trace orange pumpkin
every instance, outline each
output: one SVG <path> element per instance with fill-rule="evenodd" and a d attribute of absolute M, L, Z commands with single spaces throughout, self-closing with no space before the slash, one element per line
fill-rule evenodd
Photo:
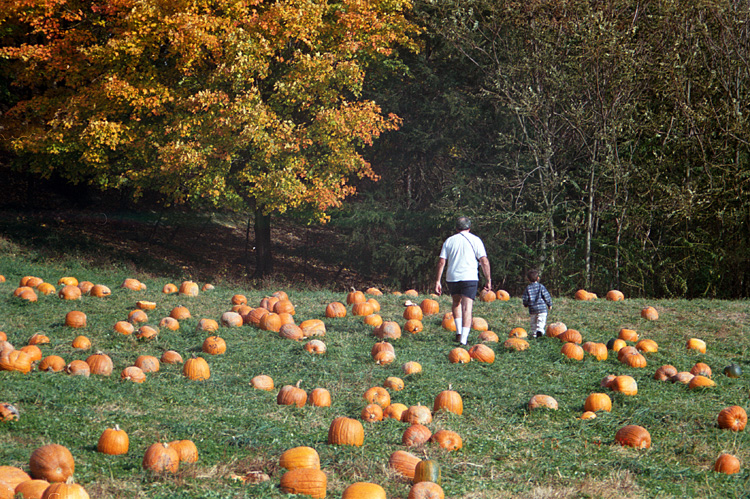
<path fill-rule="evenodd" d="M 300 446 L 289 449 L 281 454 L 279 458 L 279 466 L 285 469 L 290 470 L 300 468 L 320 469 L 320 460 L 318 452 L 313 448 L 305 446 Z"/>
<path fill-rule="evenodd" d="M 732 431 L 743 431 L 747 423 L 747 413 L 742 407 L 734 405 L 721 410 L 717 418 L 718 426 L 723 429 L 728 429 Z"/>
<path fill-rule="evenodd" d="M 623 446 L 633 447 L 640 449 L 646 449 L 651 447 L 651 437 L 649 432 L 641 426 L 637 425 L 628 425 L 618 430 L 615 436 L 616 442 Z"/>

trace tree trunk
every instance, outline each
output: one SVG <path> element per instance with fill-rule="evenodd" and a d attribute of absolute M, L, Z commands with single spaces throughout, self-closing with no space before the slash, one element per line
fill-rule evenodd
<path fill-rule="evenodd" d="M 271 215 L 263 213 L 263 207 L 256 204 L 254 208 L 255 210 L 255 225 L 254 229 L 255 237 L 255 244 L 256 266 L 253 277 L 258 279 L 266 277 L 272 274 L 273 268 L 273 263 L 271 245 Z"/>

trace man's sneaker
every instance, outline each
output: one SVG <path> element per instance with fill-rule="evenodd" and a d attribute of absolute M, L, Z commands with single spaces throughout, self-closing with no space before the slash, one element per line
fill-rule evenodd
<path fill-rule="evenodd" d="M 544 336 L 544 333 L 540 331 L 536 331 L 535 336 L 536 338 L 540 338 Z"/>
<path fill-rule="evenodd" d="M 461 334 L 456 334 L 454 340 L 455 343 L 461 343 Z"/>

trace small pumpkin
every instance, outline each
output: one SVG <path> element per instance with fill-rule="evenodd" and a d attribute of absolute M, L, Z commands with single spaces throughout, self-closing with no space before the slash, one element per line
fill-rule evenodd
<path fill-rule="evenodd" d="M 448 390 L 441 391 L 435 398 L 433 408 L 433 412 L 445 411 L 453 413 L 457 415 L 462 415 L 463 411 L 463 404 L 461 395 L 449 386 Z"/>
<path fill-rule="evenodd" d="M 316 407 L 330 407 L 332 402 L 330 393 L 327 389 L 318 387 L 312 390 L 308 399 L 309 404 Z"/>
<path fill-rule="evenodd" d="M 583 360 L 584 356 L 584 351 L 582 347 L 575 343 L 571 342 L 567 342 L 563 344 L 561 350 L 561 354 L 568 358 L 572 360 L 579 361 Z"/>
<path fill-rule="evenodd" d="M 55 355 L 50 355 L 43 358 L 39 364 L 37 368 L 41 371 L 52 372 L 59 372 L 66 368 L 66 361 L 62 357 Z"/>
<path fill-rule="evenodd" d="M 574 329 L 569 329 L 555 337 L 560 341 L 573 343 L 577 344 L 581 344 L 583 340 L 581 334 L 578 330 Z"/>
<path fill-rule="evenodd" d="M 327 305 L 325 312 L 326 317 L 331 318 L 341 318 L 347 316 L 347 311 L 345 306 L 340 302 L 332 302 Z"/>
<path fill-rule="evenodd" d="M 587 398 L 584 404 L 584 410 L 592 412 L 603 411 L 611 412 L 612 407 L 612 403 L 610 397 L 605 393 L 591 393 Z"/>
<path fill-rule="evenodd" d="M 65 371 L 70 375 L 80 375 L 85 377 L 89 377 L 91 372 L 90 367 L 85 361 L 81 360 L 74 360 L 66 366 Z"/>
<path fill-rule="evenodd" d="M 424 481 L 440 484 L 441 482 L 441 470 L 438 462 L 430 459 L 425 459 L 416 464 L 413 483 L 426 482 Z"/>
<path fill-rule="evenodd" d="M 233 311 L 228 311 L 221 314 L 220 321 L 222 326 L 229 327 L 240 327 L 244 324 L 242 316 L 238 313 Z"/>
<path fill-rule="evenodd" d="M 178 320 L 171 317 L 163 317 L 158 324 L 158 328 L 163 328 L 171 331 L 175 331 L 179 330 L 180 325 Z"/>
<path fill-rule="evenodd" d="M 706 363 L 698 362 L 691 368 L 690 373 L 695 376 L 700 375 L 711 378 L 712 374 L 712 369 Z"/>
<path fill-rule="evenodd" d="M 361 499 L 365 498 L 370 499 L 386 499 L 386 492 L 380 485 L 368 482 L 357 482 L 348 486 L 344 491 L 340 499 Z"/>
<path fill-rule="evenodd" d="M 327 348 L 324 342 L 317 339 L 313 339 L 305 343 L 303 349 L 309 353 L 321 355 L 326 353 Z"/>
<path fill-rule="evenodd" d="M 381 296 L 384 294 L 378 288 L 374 287 L 369 287 L 365 292 L 365 294 L 367 294 L 375 296 Z"/>
<path fill-rule="evenodd" d="M 641 449 L 648 449 L 651 445 L 651 437 L 649 432 L 641 426 L 637 425 L 627 425 L 616 432 L 615 441 L 621 445 Z"/>
<path fill-rule="evenodd" d="M 401 403 L 393 403 L 386 407 L 383 412 L 384 418 L 388 418 L 393 419 L 397 421 L 403 421 L 404 414 L 408 410 L 407 406 Z"/>
<path fill-rule="evenodd" d="M 623 301 L 624 299 L 624 295 L 621 291 L 617 290 L 609 290 L 606 295 L 606 299 L 609 301 Z"/>
<path fill-rule="evenodd" d="M 180 463 L 188 463 L 188 464 L 197 462 L 199 457 L 197 447 L 193 441 L 188 439 L 181 440 L 176 440 L 168 443 L 169 447 L 173 448 L 177 452 Z"/>
<path fill-rule="evenodd" d="M 739 459 L 735 456 L 727 453 L 722 453 L 717 459 L 714 466 L 714 471 L 726 474 L 734 474 L 739 472 L 741 467 Z"/>
<path fill-rule="evenodd" d="M 289 449 L 282 453 L 279 459 L 279 467 L 289 470 L 300 468 L 320 469 L 320 460 L 318 452 L 314 448 L 305 446 L 300 446 Z"/>
<path fill-rule="evenodd" d="M 516 351 L 526 351 L 529 347 L 529 343 L 525 340 L 521 338 L 517 337 L 511 337 L 506 340 L 503 345 L 506 349 Z"/>
<path fill-rule="evenodd" d="M 396 391 L 400 391 L 404 389 L 404 381 L 400 378 L 392 376 L 391 377 L 387 377 L 384 383 L 384 388 L 389 389 Z"/>
<path fill-rule="evenodd" d="M 718 426 L 722 429 L 728 429 L 732 431 L 742 431 L 746 427 L 747 421 L 747 413 L 742 407 L 734 405 L 736 406 L 731 406 L 724 409 L 719 412 L 717 419 Z"/>
<path fill-rule="evenodd" d="M 280 489 L 288 494 L 297 494 L 310 496 L 314 499 L 322 499 L 326 498 L 327 480 L 326 473 L 318 469 L 306 468 L 297 468 L 288 471 L 282 475 L 280 482 Z"/>
<path fill-rule="evenodd" d="M 407 499 L 444 499 L 445 495 L 441 486 L 433 482 L 423 481 L 412 485 Z"/>
<path fill-rule="evenodd" d="M 564 323 L 560 322 L 553 322 L 555 323 L 548 324 L 546 328 L 546 336 L 550 337 L 555 338 L 566 331 L 568 327 Z"/>
<path fill-rule="evenodd" d="M 638 341 L 635 346 L 640 352 L 645 353 L 654 353 L 658 352 L 658 344 L 654 340 L 648 339 L 643 339 Z"/>
<path fill-rule="evenodd" d="M 218 323 L 214 320 L 209 318 L 201 318 L 198 323 L 196 329 L 197 331 L 212 332 L 216 332 L 219 327 Z"/>
<path fill-rule="evenodd" d="M 389 467 L 398 473 L 407 478 L 413 479 L 414 477 L 416 465 L 422 460 L 420 458 L 408 452 L 400 450 L 397 450 L 390 455 L 389 460 Z"/>
<path fill-rule="evenodd" d="M 379 405 L 375 404 L 369 404 L 361 411 L 361 417 L 363 421 L 370 422 L 375 422 L 382 421 L 383 417 L 383 409 Z"/>
<path fill-rule="evenodd" d="M 434 433 L 430 438 L 430 442 L 437 443 L 439 447 L 448 451 L 453 451 L 460 450 L 463 445 L 462 439 L 459 434 L 451 430 L 442 429 Z"/>
<path fill-rule="evenodd" d="M 199 287 L 197 283 L 187 280 L 189 281 L 183 281 L 179 287 L 178 292 L 179 294 L 184 296 L 193 297 L 198 296 L 199 292 Z"/>
<path fill-rule="evenodd" d="M 77 300 L 81 298 L 82 292 L 80 288 L 76 286 L 70 285 L 64 285 L 58 293 L 59 297 L 64 300 Z"/>
<path fill-rule="evenodd" d="M 618 334 L 618 338 L 619 338 L 625 341 L 636 342 L 640 339 L 636 331 L 631 329 L 625 328 L 621 328 Z"/>
<path fill-rule="evenodd" d="M 332 445 L 341 445 L 362 446 L 364 442 L 364 429 L 362 425 L 358 420 L 342 416 L 334 419 L 329 427 L 327 442 Z"/>
<path fill-rule="evenodd" d="M 559 409 L 558 408 L 558 403 L 553 397 L 546 395 L 541 394 L 537 394 L 532 397 L 529 402 L 528 405 L 529 410 L 534 410 L 544 408 L 555 410 Z"/>
<path fill-rule="evenodd" d="M 366 301 L 366 298 L 363 292 L 359 291 L 352 287 L 351 290 L 347 295 L 346 300 L 347 304 L 352 305 L 358 303 L 362 303 Z"/>
<path fill-rule="evenodd" d="M 173 350 L 168 350 L 163 353 L 161 357 L 160 362 L 167 364 L 182 364 L 183 360 L 182 356 L 177 352 Z"/>
<path fill-rule="evenodd" d="M 87 319 L 86 314 L 80 311 L 71 311 L 66 314 L 65 321 L 65 325 L 69 327 L 76 328 L 81 328 L 86 327 L 87 323 Z"/>
<path fill-rule="evenodd" d="M 160 361 L 155 356 L 145 355 L 139 355 L 134 362 L 134 366 L 139 368 L 145 373 L 152 373 L 160 371 Z"/>
<path fill-rule="evenodd" d="M 135 329 L 132 323 L 128 321 L 117 321 L 114 326 L 114 330 L 119 333 L 125 335 L 129 335 L 133 333 Z"/>
<path fill-rule="evenodd" d="M 144 372 L 140 368 L 133 366 L 129 366 L 121 371 L 121 379 L 125 381 L 130 381 L 136 383 L 142 383 L 146 381 L 146 376 Z"/>
<path fill-rule="evenodd" d="M 124 430 L 120 429 L 119 425 L 115 425 L 115 427 L 105 429 L 98 440 L 97 451 L 104 454 L 113 455 L 119 455 L 126 454 L 129 449 L 129 436 Z"/>
<path fill-rule="evenodd" d="M 176 285 L 172 283 L 168 283 L 163 286 L 162 291 L 163 294 L 173 294 L 178 292 L 179 291 Z"/>
<path fill-rule="evenodd" d="M 478 336 L 478 341 L 484 343 L 489 342 L 498 343 L 499 339 L 498 335 L 494 332 L 490 330 L 482 331 Z"/>
<path fill-rule="evenodd" d="M 371 404 L 377 404 L 382 408 L 386 408 L 391 402 L 390 394 L 384 387 L 374 386 L 365 391 L 363 395 L 364 400 Z"/>
<path fill-rule="evenodd" d="M 30 457 L 29 464 L 30 474 L 32 478 L 46 480 L 50 482 L 64 482 L 73 475 L 75 468 L 75 462 L 72 453 L 64 446 L 57 444 L 49 444 L 38 448 L 33 451 Z"/>
<path fill-rule="evenodd" d="M 220 355 L 225 353 L 227 348 L 226 343 L 221 337 L 217 336 L 208 336 L 204 341 L 202 345 L 202 351 L 211 355 Z"/>
<path fill-rule="evenodd" d="M 691 389 L 708 388 L 713 387 L 717 384 L 714 381 L 707 377 L 702 375 L 695 375 L 688 384 L 688 387 Z"/>
<path fill-rule="evenodd" d="M 402 444 L 408 446 L 419 446 L 425 444 L 429 440 L 432 435 L 432 433 L 428 427 L 422 424 L 416 423 L 411 425 L 402 433 Z"/>
<path fill-rule="evenodd" d="M 374 328 L 380 326 L 383 322 L 383 321 L 382 317 L 378 314 L 373 313 L 367 316 L 363 319 L 364 323 Z"/>
<path fill-rule="evenodd" d="M 654 307 L 650 306 L 646 307 L 641 310 L 641 316 L 642 318 L 647 320 L 652 321 L 658 320 L 659 316 L 658 312 Z"/>
<path fill-rule="evenodd" d="M 404 413 L 402 417 L 402 421 L 414 424 L 421 424 L 425 425 L 432 422 L 432 414 L 429 408 L 420 404 L 414 406 L 410 406 Z"/>
<path fill-rule="evenodd" d="M 402 365 L 402 370 L 406 376 L 410 375 L 422 373 L 422 365 L 417 362 L 413 361 L 408 361 Z"/>
<path fill-rule="evenodd" d="M 439 306 L 439 302 L 433 299 L 427 298 L 423 299 L 419 306 L 421 309 L 424 316 L 434 315 L 438 314 L 440 309 Z"/>
<path fill-rule="evenodd" d="M 273 380 L 270 376 L 266 375 L 257 375 L 251 379 L 250 383 L 253 387 L 257 389 L 266 391 L 270 391 L 274 389 L 274 384 Z"/>
<path fill-rule="evenodd" d="M 87 350 L 91 348 L 91 342 L 88 337 L 82 335 L 78 335 L 72 342 L 71 346 L 76 349 Z"/>
<path fill-rule="evenodd" d="M 0 421 L 17 421 L 20 416 L 18 409 L 10 403 L 0 402 Z"/>
<path fill-rule="evenodd" d="M 617 376 L 609 383 L 608 387 L 614 391 L 622 393 L 625 395 L 632 396 L 636 395 L 638 390 L 637 383 L 633 377 L 626 375 L 620 375 L 622 376 Z"/>
<path fill-rule="evenodd" d="M 397 339 L 401 338 L 401 329 L 398 323 L 391 321 L 384 321 L 381 325 L 375 328 L 374 331 L 375 336 L 382 340 L 383 339 Z"/>
<path fill-rule="evenodd" d="M 591 355 L 599 361 L 607 360 L 608 356 L 608 349 L 604 343 L 590 342 L 585 342 L 582 346 L 583 351 Z"/>
<path fill-rule="evenodd" d="M 666 381 L 670 379 L 677 374 L 677 370 L 674 366 L 666 364 L 662 366 L 657 369 L 653 377 L 655 379 L 661 381 Z"/>
<path fill-rule="evenodd" d="M 326 332 L 326 327 L 322 320 L 316 319 L 311 319 L 303 321 L 299 326 L 302 331 L 303 331 L 304 337 L 325 336 Z"/>
<path fill-rule="evenodd" d="M 40 499 L 46 490 L 51 484 L 45 480 L 32 480 L 30 479 L 15 486 L 15 492 L 16 496 L 21 496 L 26 499 Z"/>
<path fill-rule="evenodd" d="M 299 380 L 296 385 L 286 385 L 282 387 L 277 395 L 277 405 L 294 405 L 298 407 L 304 407 L 307 401 L 307 394 L 304 390 L 300 388 L 301 380 Z"/>
<path fill-rule="evenodd" d="M 487 331 L 489 328 L 488 322 L 483 318 L 474 316 L 472 319 L 471 329 L 480 332 Z"/>
<path fill-rule="evenodd" d="M 90 497 L 84 487 L 79 484 L 73 482 L 72 477 L 65 482 L 55 483 L 50 484 L 48 488 L 43 493 L 41 497 L 43 499 L 89 499 Z"/>
<path fill-rule="evenodd" d="M 488 346 L 482 343 L 471 346 L 468 352 L 471 358 L 480 362 L 487 363 L 494 363 L 495 359 L 495 353 L 493 349 Z"/>
<path fill-rule="evenodd" d="M 412 334 L 416 334 L 422 331 L 424 327 L 421 320 L 414 319 L 410 319 L 406 321 L 404 327 L 404 331 Z"/>
<path fill-rule="evenodd" d="M 190 312 L 188 308 L 184 306 L 180 305 L 173 308 L 170 313 L 170 317 L 171 317 L 177 320 L 183 320 L 188 319 L 192 317 Z"/>
<path fill-rule="evenodd" d="M 90 296 L 99 298 L 103 298 L 111 295 L 111 289 L 104 285 L 98 284 L 92 286 L 89 291 Z"/>
<path fill-rule="evenodd" d="M 204 358 L 194 356 L 186 361 L 183 366 L 183 375 L 189 379 L 199 381 L 209 380 L 210 376 L 210 368 L 207 362 Z"/>
<path fill-rule="evenodd" d="M 469 353 L 466 349 L 460 347 L 456 347 L 451 350 L 448 355 L 448 358 L 451 363 L 457 363 L 462 364 L 471 362 L 471 357 Z"/>
<path fill-rule="evenodd" d="M 154 443 L 147 448 L 142 461 L 142 468 L 158 473 L 165 472 L 176 473 L 179 468 L 179 455 L 176 449 L 169 446 L 168 443 Z"/>

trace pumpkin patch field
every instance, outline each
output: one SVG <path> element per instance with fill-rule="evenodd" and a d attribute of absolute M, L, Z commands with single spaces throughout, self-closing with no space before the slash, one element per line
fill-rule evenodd
<path fill-rule="evenodd" d="M 158 276 L 2 257 L 0 261 L 0 408 L 0 498 L 10 497 L 24 482 L 27 497 L 59 497 L 142 498 L 342 497 L 346 498 L 677 497 L 744 497 L 750 489 L 750 438 L 745 427 L 750 401 L 750 305 L 746 302 L 555 297 L 547 336 L 533 339 L 527 334 L 528 316 L 519 298 L 475 302 L 476 327 L 465 350 L 452 341 L 449 298 L 359 286 L 358 290 L 253 289 Z M 657 317 L 641 312 L 650 306 Z"/>

